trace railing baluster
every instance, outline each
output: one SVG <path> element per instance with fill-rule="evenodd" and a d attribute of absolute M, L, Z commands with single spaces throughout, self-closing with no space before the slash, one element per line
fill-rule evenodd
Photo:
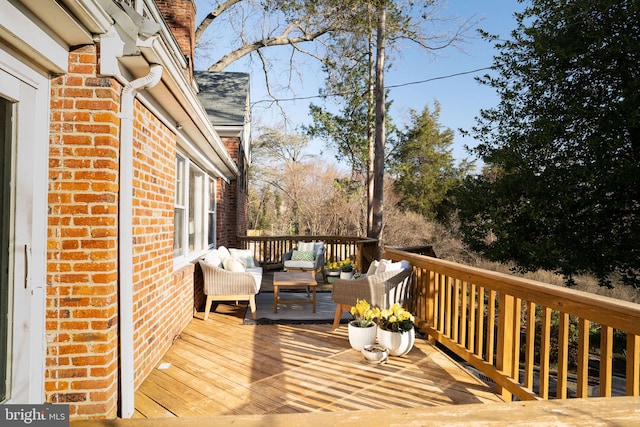
<path fill-rule="evenodd" d="M 599 388 L 601 397 L 611 397 L 612 377 L 613 345 L 613 328 L 605 325 L 601 325 L 600 357 L 600 364 L 599 371 L 600 369 Z"/>
<path fill-rule="evenodd" d="M 467 346 L 468 339 L 467 334 L 468 310 L 469 305 L 468 302 L 469 295 L 468 290 L 468 283 L 463 281 L 461 283 L 461 305 L 460 314 L 461 312 L 460 321 L 460 342 L 465 348 L 469 348 Z"/>
<path fill-rule="evenodd" d="M 450 277 L 448 275 L 445 279 L 445 306 L 446 310 L 445 321 L 445 335 L 452 338 L 453 307 L 452 296 L 453 286 L 452 281 L 454 280 Z"/>
<path fill-rule="evenodd" d="M 547 307 L 542 307 L 541 328 L 540 360 L 539 363 L 539 395 L 546 400 L 549 396 L 549 376 L 550 354 L 550 339 L 551 317 L 551 309 Z"/>
<path fill-rule="evenodd" d="M 627 333 L 626 358 L 626 396 L 640 396 L 640 336 Z"/>
<path fill-rule="evenodd" d="M 514 297 L 501 293 L 499 298 L 498 317 L 498 332 L 496 360 L 496 368 L 502 371 L 509 377 L 514 378 L 514 363 L 513 359 L 514 349 L 513 351 L 514 342 L 513 338 L 515 333 L 514 304 Z M 504 388 L 498 386 L 498 393 L 507 401 L 511 400 L 512 394 Z M 489 303 L 494 305 L 491 296 Z M 489 350 L 489 346 L 487 346 L 488 354 L 488 359 L 490 354 Z M 493 324 L 489 320 L 488 325 Z"/>
<path fill-rule="evenodd" d="M 452 334 L 452 338 L 455 342 L 459 342 L 460 308 L 460 282 L 458 279 L 452 278 L 453 282 L 453 317 Z"/>
<path fill-rule="evenodd" d="M 438 330 L 444 334 L 444 328 L 446 319 L 445 316 L 446 311 L 445 306 L 445 292 L 446 294 L 445 286 L 446 276 L 439 274 L 438 287 L 437 293 L 438 297 Z"/>
<path fill-rule="evenodd" d="M 477 295 L 475 282 L 470 284 L 469 299 L 469 322 L 468 329 L 469 333 L 468 342 L 468 350 L 473 353 L 475 352 L 476 339 L 477 335 L 476 326 L 476 313 L 477 301 L 476 297 Z"/>
<path fill-rule="evenodd" d="M 477 342 L 476 355 L 482 359 L 484 359 L 483 351 L 484 349 L 484 336 L 485 338 L 484 330 L 485 294 L 485 290 L 483 286 L 479 286 L 478 289 L 477 300 L 476 325 L 476 340 Z"/>
<path fill-rule="evenodd" d="M 513 366 L 512 370 L 513 374 L 513 378 L 517 381 L 519 381 L 520 355 L 521 329 L 522 300 L 519 298 L 515 298 L 513 321 L 514 327 L 512 352 Z"/>
<path fill-rule="evenodd" d="M 496 304 L 496 291 L 492 289 L 489 292 L 489 298 L 487 304 L 488 308 L 487 321 L 486 351 L 486 359 L 489 364 L 493 364 L 495 356 L 495 326 Z"/>
<path fill-rule="evenodd" d="M 527 304 L 526 338 L 525 370 L 524 386 L 532 391 L 533 389 L 534 368 L 535 362 L 534 358 L 535 354 L 536 316 L 535 309 L 536 305 L 532 302 L 528 301 Z"/>
<path fill-rule="evenodd" d="M 589 341 L 590 333 L 590 321 L 583 318 L 579 318 L 578 343 L 578 355 L 577 388 L 577 398 L 584 398 L 588 397 L 589 365 L 589 349 L 590 345 Z"/>
<path fill-rule="evenodd" d="M 437 305 L 436 302 L 436 291 L 437 287 L 436 282 L 437 279 L 435 271 L 428 270 L 428 279 L 426 297 L 427 298 L 426 305 L 426 323 L 435 328 L 436 326 L 436 313 L 435 313 Z"/>
<path fill-rule="evenodd" d="M 562 399 L 566 399 L 567 395 L 567 385 L 569 341 L 569 314 L 560 312 L 559 315 L 559 325 L 558 348 L 557 375 L 557 384 L 556 397 Z"/>

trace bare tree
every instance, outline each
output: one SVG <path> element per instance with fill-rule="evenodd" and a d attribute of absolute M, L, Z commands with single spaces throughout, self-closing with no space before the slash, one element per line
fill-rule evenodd
<path fill-rule="evenodd" d="M 253 168 L 254 179 L 250 182 L 251 206 L 251 222 L 255 224 L 260 223 L 263 227 L 279 234 L 299 233 L 320 235 L 329 234 L 348 234 L 361 235 L 363 222 L 364 201 L 361 187 L 349 187 L 350 182 L 335 167 L 303 152 L 307 141 L 303 134 L 290 134 L 268 127 L 256 141 Z M 265 218 L 269 212 L 273 214 Z"/>
<path fill-rule="evenodd" d="M 256 54 L 264 74 L 267 91 L 277 104 L 278 98 L 272 89 L 271 64 L 265 53 L 266 48 L 288 46 L 290 50 L 289 65 L 289 74 L 282 87 L 290 88 L 295 71 L 296 54 L 302 54 L 321 60 L 331 80 L 331 67 L 327 64 L 334 64 L 342 59 L 354 60 L 349 50 L 359 49 L 362 45 L 358 40 L 367 39 L 370 69 L 367 85 L 369 108 L 368 134 L 366 139 L 368 146 L 366 163 L 368 172 L 366 179 L 368 191 L 367 234 L 372 237 L 380 238 L 382 232 L 386 113 L 384 77 L 386 49 L 398 47 L 403 40 L 415 44 L 430 53 L 458 44 L 475 22 L 471 19 L 460 22 L 448 20 L 442 16 L 443 0 L 420 2 L 409 0 L 404 4 L 402 0 L 261 0 L 217 0 L 211 11 L 200 24 L 195 32 L 199 50 L 204 48 L 204 33 L 217 22 L 225 22 L 235 33 L 235 44 L 231 45 L 227 53 L 218 56 L 207 68 L 211 71 L 222 71 L 239 59 Z M 434 32 L 435 25 L 447 22 L 451 25 L 444 32 Z M 376 60 L 374 64 L 372 45 L 374 32 Z M 375 102 L 375 119 L 372 114 L 371 102 Z M 375 124 L 375 135 L 371 134 L 372 120 Z M 372 24 L 373 11 L 375 11 L 376 25 Z"/>

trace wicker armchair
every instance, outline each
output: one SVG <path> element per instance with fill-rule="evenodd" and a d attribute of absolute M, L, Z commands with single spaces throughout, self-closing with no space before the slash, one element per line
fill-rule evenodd
<path fill-rule="evenodd" d="M 390 271 L 377 274 L 369 275 L 365 277 L 353 280 L 344 280 L 338 279 L 333 283 L 332 298 L 337 305 L 333 325 L 334 331 L 339 325 L 343 311 L 349 311 L 358 299 L 364 299 L 372 305 L 382 309 L 386 309 L 397 303 L 404 306 L 408 301 L 409 297 L 410 279 L 412 272 L 412 268 L 403 268 L 402 270 Z"/>
<path fill-rule="evenodd" d="M 298 246 L 292 250 L 283 254 L 282 258 L 284 265 L 286 271 L 309 271 L 316 279 L 318 272 L 322 274 L 325 284 L 327 280 L 325 268 L 325 250 L 323 242 L 299 242 Z M 304 244 L 310 245 L 309 248 L 313 248 L 313 259 L 309 260 L 295 260 L 294 252 L 302 248 Z"/>
<path fill-rule="evenodd" d="M 251 269 L 256 272 L 240 272 L 228 271 L 210 264 L 203 260 L 199 260 L 199 264 L 202 270 L 204 283 L 204 293 L 206 297 L 204 320 L 208 319 L 209 312 L 213 301 L 243 301 L 248 300 L 251 308 L 253 319 L 256 319 L 256 309 L 255 296 L 260 290 L 262 275 L 262 268 Z"/>

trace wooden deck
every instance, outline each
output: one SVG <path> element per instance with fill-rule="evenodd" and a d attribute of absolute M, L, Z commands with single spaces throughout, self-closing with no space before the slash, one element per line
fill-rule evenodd
<path fill-rule="evenodd" d="M 156 368 L 138 389 L 135 398 L 136 418 L 191 417 L 207 417 L 225 415 L 261 415 L 413 408 L 503 401 L 489 387 L 471 375 L 445 354 L 424 340 L 418 339 L 413 350 L 403 358 L 391 358 L 385 365 L 372 365 L 364 362 L 362 355 L 349 347 L 346 324 L 333 331 L 330 325 L 241 325 L 244 308 L 221 304 L 206 322 L 195 317 L 161 361 L 171 365 L 165 369 Z"/>

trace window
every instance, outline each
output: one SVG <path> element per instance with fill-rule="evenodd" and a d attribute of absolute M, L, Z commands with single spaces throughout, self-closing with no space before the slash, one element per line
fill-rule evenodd
<path fill-rule="evenodd" d="M 178 153 L 176 168 L 176 197 L 174 215 L 174 258 L 181 257 L 199 253 L 214 245 L 215 241 L 215 180 L 183 156 Z"/>
<path fill-rule="evenodd" d="M 185 172 L 186 162 L 184 158 L 177 156 L 176 173 L 176 199 L 174 213 L 174 247 L 173 245 L 174 258 L 183 255 L 185 251 L 185 222 L 186 218 L 185 189 Z"/>
<path fill-rule="evenodd" d="M 216 239 L 216 185 L 216 181 L 210 177 L 209 182 L 209 196 L 208 219 L 208 247 L 215 247 Z"/>
<path fill-rule="evenodd" d="M 207 236 L 206 231 L 207 217 L 204 213 L 208 203 L 205 204 L 207 194 L 205 190 L 206 182 L 204 173 L 191 165 L 189 172 L 189 210 L 188 214 L 189 222 L 189 230 L 188 234 L 189 242 L 189 252 L 201 251 L 205 249 Z"/>

